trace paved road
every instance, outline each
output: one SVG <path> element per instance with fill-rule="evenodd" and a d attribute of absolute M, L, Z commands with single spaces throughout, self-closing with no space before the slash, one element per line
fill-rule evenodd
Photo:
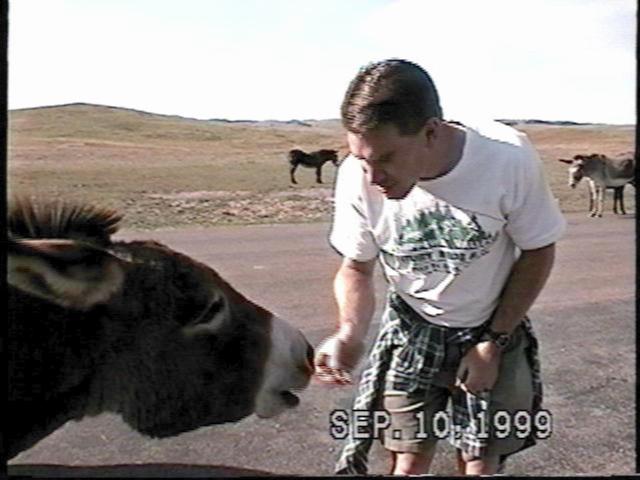
<path fill-rule="evenodd" d="M 553 436 L 528 451 L 513 456 L 507 473 L 518 475 L 623 474 L 635 471 L 634 391 L 635 387 L 635 225 L 634 216 L 589 219 L 582 215 L 570 215 L 567 236 L 559 242 L 556 267 L 546 288 L 531 313 L 541 344 L 546 407 L 553 412 Z M 349 408 L 353 390 L 313 385 L 304 393 L 299 408 L 268 422 L 251 417 L 235 424 L 209 427 L 171 439 L 152 440 L 135 433 L 116 416 L 106 414 L 67 424 L 43 441 L 12 460 L 12 469 L 21 464 L 55 464 L 79 466 L 128 464 L 128 475 L 164 476 L 206 476 L 253 473 L 249 469 L 285 474 L 330 475 L 340 445 L 328 435 L 328 413 L 335 408 Z M 155 232 L 151 234 L 124 233 L 119 236 L 127 239 L 152 237 L 209 264 L 248 297 L 297 324 L 314 345 L 330 332 L 336 313 L 330 286 L 340 259 L 326 243 L 327 224 L 231 227 Z M 442 443 L 431 473 L 453 474 L 453 450 Z M 387 457 L 377 445 L 372 452 L 371 473 L 386 473 Z M 89 474 L 118 475 L 123 469 L 114 467 Z M 81 470 L 49 470 L 49 474 L 83 474 Z M 378 300 L 383 298 L 384 282 L 377 276 Z"/>

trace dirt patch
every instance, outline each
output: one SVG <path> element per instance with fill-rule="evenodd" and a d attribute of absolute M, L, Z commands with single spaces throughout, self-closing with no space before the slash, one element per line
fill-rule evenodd
<path fill-rule="evenodd" d="M 307 189 L 269 192 L 263 194 L 246 191 L 186 191 L 163 193 L 145 193 L 136 199 L 127 199 L 119 209 L 126 215 L 122 227 L 136 229 L 175 228 L 183 226 L 210 226 L 224 224 L 289 223 L 330 221 L 332 212 L 332 190 L 328 187 Z"/>
<path fill-rule="evenodd" d="M 249 191 L 235 191 L 231 192 L 227 191 L 181 191 L 183 192 L 161 193 L 144 194 L 146 197 L 173 200 L 190 200 L 213 199 L 250 196 L 253 193 Z"/>
<path fill-rule="evenodd" d="M 331 200 L 333 195 L 333 190 L 330 188 L 312 188 L 308 189 L 293 189 L 286 191 L 282 191 L 274 192 L 269 194 L 276 198 L 283 198 L 296 199 L 301 198 L 312 199 Z"/>

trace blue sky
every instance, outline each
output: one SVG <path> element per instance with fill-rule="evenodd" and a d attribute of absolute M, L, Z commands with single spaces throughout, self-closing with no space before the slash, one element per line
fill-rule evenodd
<path fill-rule="evenodd" d="M 9 105 L 11 109 L 78 102 L 105 104 L 197 118 L 257 119 L 309 119 L 338 118 L 341 99 L 350 80 L 366 62 L 399 56 L 417 62 L 429 71 L 438 86 L 446 118 L 531 118 L 609 123 L 635 123 L 635 86 L 636 1 L 625 0 L 289 0 L 11 0 L 9 16 Z"/>

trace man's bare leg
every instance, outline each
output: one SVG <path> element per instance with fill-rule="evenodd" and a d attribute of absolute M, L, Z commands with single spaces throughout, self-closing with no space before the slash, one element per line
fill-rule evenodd
<path fill-rule="evenodd" d="M 498 472 L 499 462 L 499 455 L 490 456 L 465 462 L 465 475 L 493 475 Z"/>
<path fill-rule="evenodd" d="M 392 452 L 392 469 L 391 474 L 396 475 L 412 475 L 428 473 L 436 450 L 436 446 L 435 444 L 427 450 L 420 453 Z"/>
<path fill-rule="evenodd" d="M 464 459 L 463 458 L 462 452 L 458 449 L 456 449 L 456 463 L 459 476 L 460 475 L 465 475 L 466 467 L 466 463 Z"/>

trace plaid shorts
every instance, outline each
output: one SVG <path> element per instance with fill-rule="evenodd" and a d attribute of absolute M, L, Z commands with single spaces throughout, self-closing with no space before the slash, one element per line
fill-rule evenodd
<path fill-rule="evenodd" d="M 383 408 L 383 391 L 407 392 L 430 391 L 437 375 L 445 366 L 447 346 L 457 345 L 463 355 L 471 347 L 477 343 L 485 325 L 469 328 L 448 328 L 430 323 L 412 309 L 394 292 L 390 292 L 380 331 L 371 349 L 366 367 L 361 376 L 358 392 L 353 405 L 353 412 L 377 411 Z M 463 451 L 467 457 L 479 457 L 483 455 L 488 443 L 482 431 L 482 424 L 476 419 L 489 415 L 489 394 L 478 395 L 464 394 L 452 404 L 452 424 L 457 425 L 457 430 L 446 438 L 457 448 Z M 360 428 L 358 436 L 350 429 L 335 470 L 339 474 L 366 474 L 368 452 L 374 439 L 372 429 L 369 435 L 363 435 Z M 529 341 L 526 351 L 531 370 L 533 394 L 532 413 L 541 407 L 542 392 L 537 355 L 537 343 L 529 321 L 526 317 L 521 325 Z M 535 431 L 529 436 L 520 449 L 535 444 Z"/>
<path fill-rule="evenodd" d="M 522 436 L 524 429 L 504 428 L 504 417 L 496 417 L 497 412 L 507 412 L 509 422 L 520 412 L 520 417 L 526 421 L 531 417 L 533 394 L 531 370 L 525 352 L 528 345 L 528 338 L 523 327 L 519 326 L 511 337 L 511 341 L 502 354 L 498 379 L 492 390 L 480 399 L 475 398 L 473 403 L 468 402 L 470 395 L 455 386 L 456 374 L 463 353 L 458 345 L 448 345 L 442 370 L 436 374 L 429 389 L 410 392 L 386 390 L 383 395 L 383 407 L 389 414 L 390 424 L 384 431 L 383 442 L 386 449 L 397 452 L 421 453 L 431 449 L 438 440 L 450 440 L 455 434 L 471 436 L 464 441 L 467 445 L 474 444 L 479 447 L 474 455 L 503 456 L 520 450 L 525 440 Z M 473 441 L 471 435 L 485 427 L 486 444 Z M 467 423 L 472 420 L 484 422 L 484 427 L 469 428 Z M 502 422 L 497 429 L 491 424 L 492 417 Z M 481 420 L 476 416 L 485 414 Z"/>

